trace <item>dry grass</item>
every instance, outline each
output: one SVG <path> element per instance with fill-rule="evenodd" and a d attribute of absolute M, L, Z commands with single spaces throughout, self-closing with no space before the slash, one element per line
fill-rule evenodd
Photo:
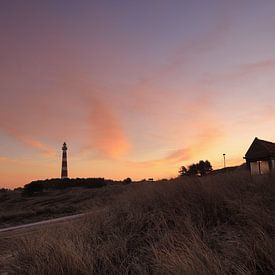
<path fill-rule="evenodd" d="M 41 232 L 35 236 L 29 236 L 17 242 L 14 254 L 14 262 L 11 267 L 17 274 L 212 274 L 274 274 L 275 270 L 274 255 L 274 193 L 275 189 L 274 178 L 260 178 L 253 181 L 246 173 L 238 172 L 200 178 L 184 178 L 173 181 L 124 186 L 125 192 L 119 194 L 113 203 L 107 205 L 104 211 L 69 225 Z"/>

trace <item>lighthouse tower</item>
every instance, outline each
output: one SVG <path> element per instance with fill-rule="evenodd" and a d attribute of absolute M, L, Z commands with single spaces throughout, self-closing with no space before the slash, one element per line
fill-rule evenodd
<path fill-rule="evenodd" d="M 67 146 L 65 142 L 64 143 L 62 149 L 63 153 L 62 151 L 62 166 L 61 175 L 61 179 L 68 178 L 67 160 Z"/>

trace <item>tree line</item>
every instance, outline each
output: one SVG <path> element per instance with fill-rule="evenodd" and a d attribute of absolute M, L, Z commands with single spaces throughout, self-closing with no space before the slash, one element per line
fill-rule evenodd
<path fill-rule="evenodd" d="M 106 185 L 111 183 L 114 181 L 103 179 L 105 178 L 79 178 L 73 179 L 67 178 L 63 179 L 58 178 L 54 179 L 50 179 L 33 181 L 30 183 L 25 185 L 23 191 L 23 195 L 31 195 L 35 193 L 43 192 L 44 190 L 53 189 L 62 189 L 76 187 L 94 188 L 98 188 L 106 186 Z"/>
<path fill-rule="evenodd" d="M 52 190 L 57 189 L 62 189 L 78 187 L 87 188 L 99 188 L 103 187 L 107 185 L 116 184 L 121 184 L 125 185 L 130 184 L 132 183 L 132 179 L 128 177 L 122 181 L 116 181 L 108 179 L 100 178 L 67 178 L 63 179 L 57 178 L 53 179 L 39 180 L 33 181 L 25 185 L 24 186 L 23 190 L 22 195 L 31 195 L 52 189 Z M 1 188 L 0 191 L 1 193 Z"/>
<path fill-rule="evenodd" d="M 195 163 L 188 166 L 188 168 L 184 167 L 186 166 L 181 166 L 180 170 L 179 171 L 179 176 L 186 176 L 190 175 L 197 176 L 203 176 L 209 173 L 213 170 L 211 163 L 207 160 L 205 161 L 201 160 L 197 163 Z"/>

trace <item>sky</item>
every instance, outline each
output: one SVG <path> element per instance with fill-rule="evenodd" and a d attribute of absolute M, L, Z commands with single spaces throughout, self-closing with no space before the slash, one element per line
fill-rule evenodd
<path fill-rule="evenodd" d="M 98 1 L 78 0 L 24 0 L 1 0 L 0 5 L 0 187 L 15 188 L 33 180 L 60 177 L 62 144 L 66 140 L 68 147 L 68 165 L 70 177 L 100 177 L 118 179 L 129 177 L 136 180 L 147 178 L 161 179 L 177 176 L 180 165 L 187 166 L 202 159 L 210 161 L 214 168 L 222 168 L 224 152 L 227 166 L 243 164 L 243 157 L 255 137 L 275 142 L 275 0 L 137 0 L 102 0 Z"/>

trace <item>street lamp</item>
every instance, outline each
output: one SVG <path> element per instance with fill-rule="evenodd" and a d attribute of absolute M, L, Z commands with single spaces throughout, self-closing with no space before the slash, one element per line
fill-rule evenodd
<path fill-rule="evenodd" d="M 224 160 L 224 170 L 226 167 L 226 162 L 225 158 L 226 154 L 224 152 L 223 156 Z"/>

